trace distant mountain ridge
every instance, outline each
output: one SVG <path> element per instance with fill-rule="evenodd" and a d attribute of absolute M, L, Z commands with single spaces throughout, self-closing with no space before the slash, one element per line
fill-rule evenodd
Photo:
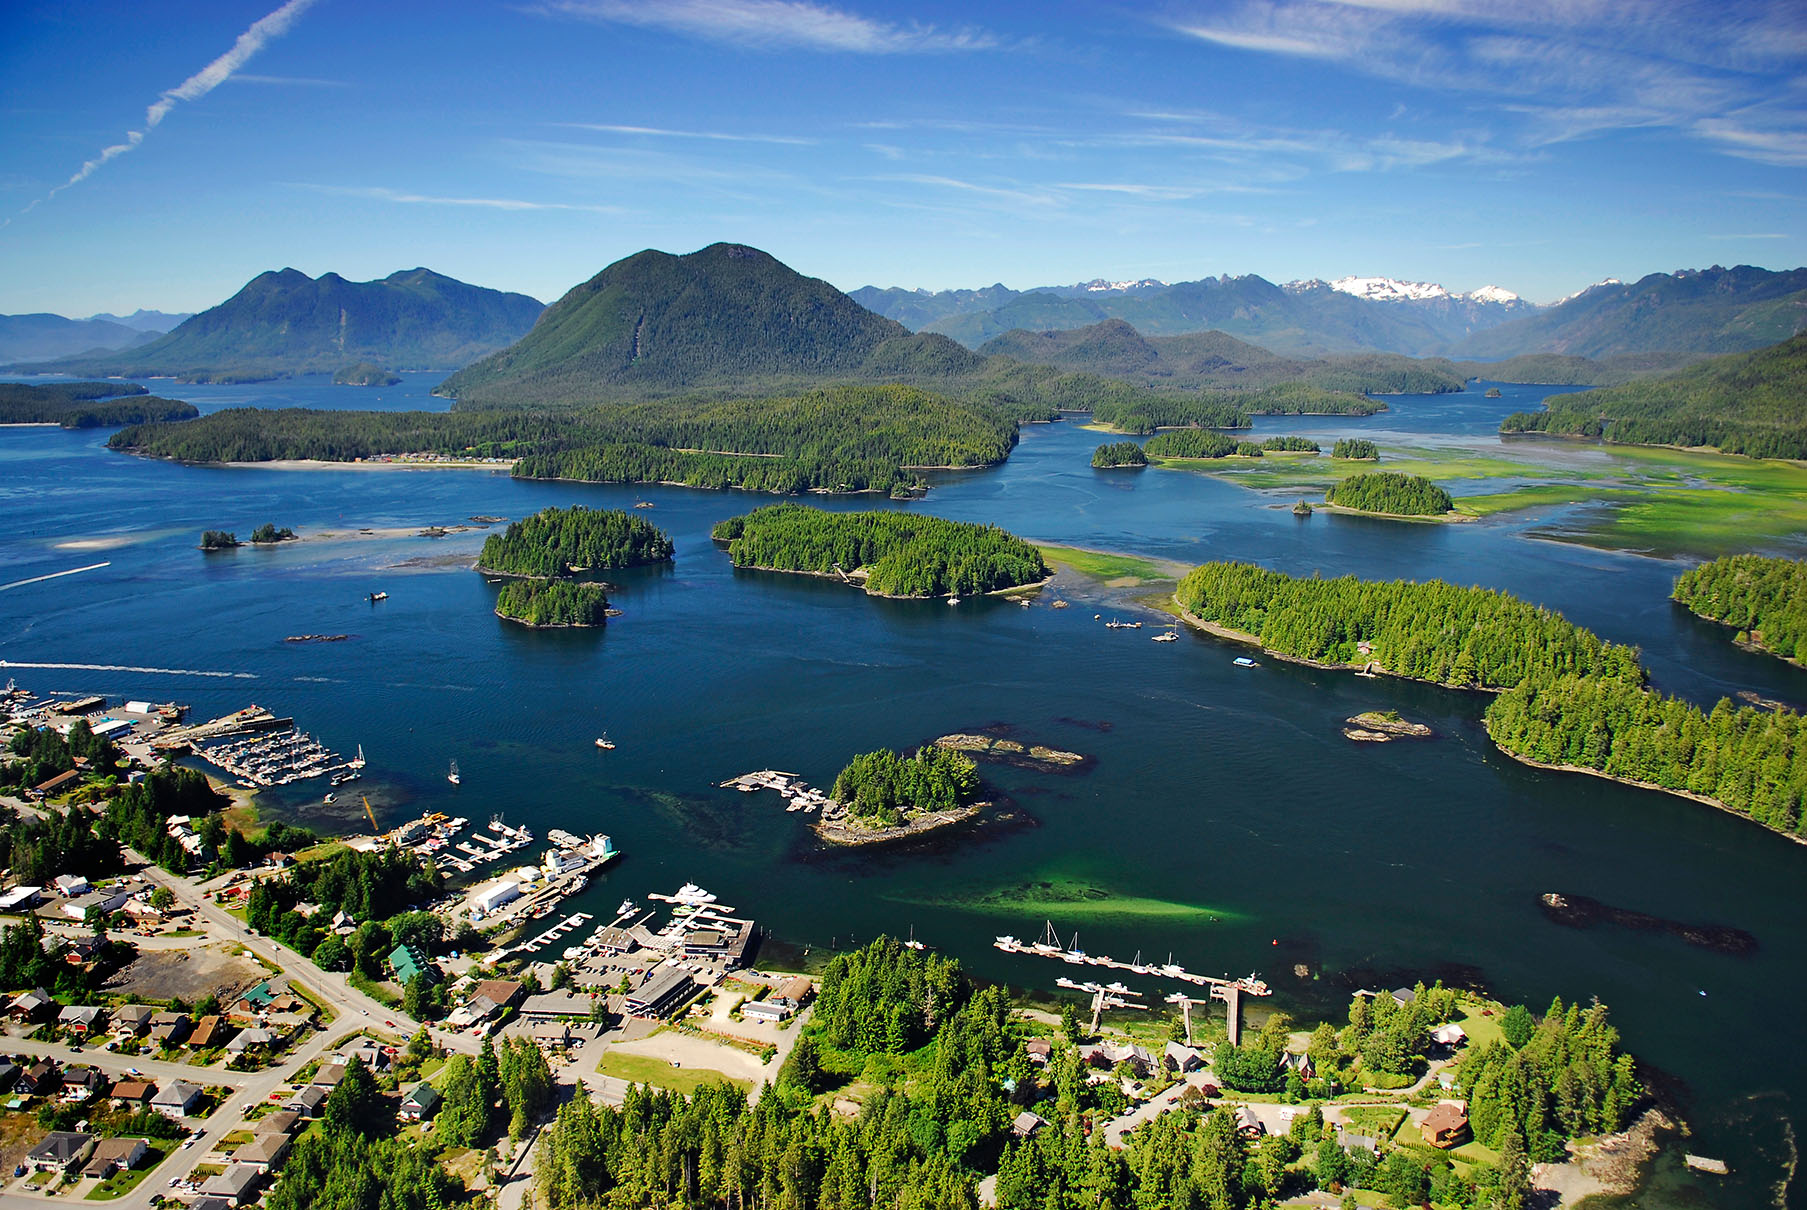
<path fill-rule="evenodd" d="M 130 315 L 122 316 L 109 313 L 98 313 L 86 318 L 90 320 L 110 322 L 140 331 L 158 333 L 168 332 L 192 316 L 193 312 L 170 313 L 140 308 Z"/>
<path fill-rule="evenodd" d="M 448 378 L 438 392 L 457 397 L 463 407 L 527 402 L 590 403 L 701 391 L 768 394 L 827 381 L 921 381 L 975 374 L 984 360 L 942 336 L 911 333 L 904 325 L 876 314 L 825 282 L 798 273 L 763 251 L 740 244 L 718 243 L 683 256 L 649 249 L 616 262 L 558 299 L 523 339 Z"/>
<path fill-rule="evenodd" d="M 170 376 L 188 380 L 244 380 L 333 371 L 357 362 L 370 362 L 392 370 L 452 370 L 510 343 L 528 331 L 544 308 L 536 299 L 471 285 L 423 268 L 401 271 L 376 281 L 352 282 L 331 271 L 314 279 L 293 268 L 259 274 L 226 302 L 190 317 L 166 335 L 126 351 L 25 366 L 29 370 L 104 376 Z"/>
<path fill-rule="evenodd" d="M 864 287 L 852 293 L 860 303 L 918 330 L 944 333 L 975 349 L 1013 330 L 1052 331 L 1085 328 L 1110 319 L 1124 319 L 1146 338 L 1216 330 L 1288 357 L 1315 358 L 1334 352 L 1367 351 L 1494 360 L 1534 353 L 1562 353 L 1601 359 L 1634 354 L 1742 352 L 1775 343 L 1807 327 L 1807 269 L 1775 271 L 1746 266 L 1652 274 L 1629 286 L 1611 277 L 1549 307 L 1540 307 L 1495 284 L 1459 295 L 1439 285 L 1384 277 L 1346 277 L 1331 281 L 1308 279 L 1278 285 L 1253 275 L 1173 283 L 1097 281 L 1016 292 L 999 284 L 981 290 L 932 292 Z"/>
<path fill-rule="evenodd" d="M 144 331 L 105 319 L 78 320 L 48 313 L 0 316 L 0 363 L 54 359 L 77 354 L 122 349 L 156 339 L 158 333 Z"/>

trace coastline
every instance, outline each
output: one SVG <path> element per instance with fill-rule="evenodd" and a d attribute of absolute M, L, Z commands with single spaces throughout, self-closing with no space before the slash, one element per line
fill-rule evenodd
<path fill-rule="evenodd" d="M 780 568 L 762 565 L 733 565 L 735 570 L 759 571 L 776 574 L 809 576 L 846 584 L 863 592 L 870 597 L 889 600 L 913 601 L 948 600 L 957 594 L 945 593 L 930 596 L 902 595 L 875 592 L 865 587 L 864 567 L 841 575 L 804 569 Z M 992 590 L 980 595 L 991 596 L 1004 596 L 1038 590 L 1051 582 L 1057 573 L 1051 572 L 1048 576 L 1038 581 Z M 717 546 L 724 545 L 718 540 L 712 539 Z"/>
<path fill-rule="evenodd" d="M 1488 694 L 1502 693 L 1503 689 L 1484 686 L 1458 686 L 1400 674 L 1387 669 L 1375 659 L 1363 664 L 1329 663 L 1279 652 L 1262 646 L 1259 637 L 1225 627 L 1220 624 L 1200 618 L 1193 614 L 1178 600 L 1176 595 L 1173 601 L 1177 615 L 1191 625 L 1224 640 L 1257 648 L 1264 654 L 1278 660 L 1324 670 L 1355 672 L 1359 674 L 1372 667 L 1372 675 L 1432 685 L 1447 689 Z"/>
<path fill-rule="evenodd" d="M 1687 799 L 1709 806 L 1745 821 L 1767 833 L 1778 836 L 1800 845 L 1807 845 L 1807 836 L 1782 831 L 1765 825 L 1719 800 L 1687 790 L 1671 788 L 1660 784 L 1632 779 L 1588 767 L 1544 762 L 1512 751 L 1497 741 L 1489 728 L 1488 734 L 1496 749 L 1518 763 L 1544 771 L 1583 774 L 1628 787 L 1655 791 Z"/>
<path fill-rule="evenodd" d="M 495 472 L 512 471 L 515 460 L 482 461 L 476 460 L 372 460 L 364 459 L 344 461 L 312 459 L 280 459 L 265 461 L 232 461 L 197 464 L 237 469 L 269 469 L 287 471 L 368 470 L 483 470 Z"/>
<path fill-rule="evenodd" d="M 1416 523 L 1457 524 L 1479 521 L 1478 515 L 1452 510 L 1442 514 L 1429 515 L 1376 512 L 1347 507 L 1326 501 L 1313 506 L 1315 510 L 1340 515 L 1346 515 Z"/>
<path fill-rule="evenodd" d="M 918 815 L 895 827 L 875 827 L 851 822 L 843 816 L 834 820 L 819 819 L 812 828 L 825 843 L 847 847 L 862 847 L 917 837 L 973 818 L 983 808 L 994 804 L 982 800 L 951 811 Z"/>
<path fill-rule="evenodd" d="M 557 623 L 535 624 L 504 614 L 501 610 L 497 609 L 492 611 L 497 618 L 531 630 L 578 629 L 602 629 L 607 622 L 589 623 Z"/>

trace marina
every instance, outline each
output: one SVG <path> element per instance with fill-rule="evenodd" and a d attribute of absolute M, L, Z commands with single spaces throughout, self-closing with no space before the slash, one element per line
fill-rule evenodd
<path fill-rule="evenodd" d="M 1270 987 L 1253 973 L 1242 978 L 1214 977 L 1196 974 L 1171 961 L 1159 964 L 1144 962 L 1138 952 L 1134 960 L 1126 962 L 1103 955 L 1092 955 L 1079 948 L 1077 932 L 1070 943 L 1062 944 L 1051 922 L 1047 922 L 1042 939 L 1033 943 L 1025 943 L 1010 935 L 997 936 L 993 942 L 993 947 L 1006 953 L 1055 959 L 1074 965 L 1095 966 L 1149 976 L 1177 980 L 1212 988 L 1233 988 L 1242 993 L 1257 996 L 1271 995 Z"/>
<path fill-rule="evenodd" d="M 833 801 L 829 795 L 808 785 L 796 774 L 773 770 L 760 770 L 735 777 L 719 783 L 720 788 L 733 788 L 747 794 L 763 789 L 775 791 L 787 802 L 786 811 L 810 813 L 832 807 Z"/>

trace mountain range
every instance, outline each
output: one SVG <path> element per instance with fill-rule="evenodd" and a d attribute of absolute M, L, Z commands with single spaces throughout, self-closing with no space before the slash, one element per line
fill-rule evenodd
<path fill-rule="evenodd" d="M 332 371 L 366 361 L 393 370 L 452 370 L 511 343 L 527 333 L 544 308 L 535 298 L 475 286 L 417 267 L 373 282 L 352 282 L 330 271 L 316 279 L 292 268 L 260 274 L 225 302 L 186 319 L 167 334 L 118 352 L 71 357 L 16 367 L 24 370 L 90 376 L 168 376 L 190 381 L 249 380 Z"/>
<path fill-rule="evenodd" d="M 850 295 L 863 305 L 922 331 L 941 332 L 975 349 L 1012 330 L 1041 331 L 1086 328 L 1108 319 L 1122 319 L 1150 338 L 1217 330 L 1285 356 L 1314 358 L 1330 352 L 1367 351 L 1483 359 L 1552 352 L 1599 358 L 1644 353 L 1712 353 L 1753 349 L 1778 342 L 1807 327 L 1807 268 L 1775 272 L 1749 266 L 1652 274 L 1631 285 L 1610 279 L 1549 307 L 1538 307 L 1495 285 L 1461 295 L 1436 284 L 1375 277 L 1294 281 L 1280 286 L 1254 275 L 1175 283 L 1098 281 L 1018 292 L 998 284 L 984 289 L 933 292 L 863 287 Z"/>

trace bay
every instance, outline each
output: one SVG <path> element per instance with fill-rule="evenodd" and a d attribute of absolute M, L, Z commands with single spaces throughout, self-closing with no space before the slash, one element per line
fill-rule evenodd
<path fill-rule="evenodd" d="M 1046 920 L 1093 952 L 1172 959 L 1202 973 L 1260 972 L 1289 1012 L 1339 1015 L 1349 989 L 1439 976 L 1476 980 L 1509 1001 L 1606 1000 L 1632 1051 L 1680 1081 L 1699 1151 L 1731 1160 L 1733 1178 L 1684 1178 L 1667 1158 L 1646 1204 L 1746 1204 L 1780 1174 L 1807 1060 L 1778 1025 L 1807 990 L 1807 946 L 1797 930 L 1807 849 L 1727 814 L 1679 798 L 1525 768 L 1497 753 L 1480 727 L 1482 697 L 1266 662 L 1239 670 L 1228 647 L 1189 635 L 1170 645 L 1093 618 L 1132 615 L 1135 602 L 1083 581 L 1056 585 L 1072 606 L 875 601 L 828 581 L 735 571 L 707 536 L 712 523 L 768 501 L 739 493 L 522 482 L 484 471 L 220 469 L 155 463 L 106 451 L 106 432 L 0 429 L 0 585 L 105 561 L 97 570 L 0 590 L 0 660 L 163 669 L 159 672 L 6 667 L 27 688 L 182 700 L 208 716 L 257 701 L 344 751 L 362 743 L 371 766 L 362 789 L 385 827 L 426 810 L 613 835 L 627 855 L 585 894 L 590 911 L 695 880 L 768 927 L 785 946 L 826 948 L 909 931 L 988 976 L 1047 992 L 1063 967 L 990 949 L 993 935 L 1038 936 Z M 1659 687 L 1705 704 L 1740 689 L 1807 703 L 1807 672 L 1738 648 L 1666 599 L 1683 563 L 1531 538 L 1545 513 L 1440 527 L 1288 512 L 1291 498 L 1181 471 L 1094 472 L 1087 461 L 1100 436 L 1065 422 L 1031 427 L 1005 467 L 939 475 L 924 502 L 816 499 L 827 508 L 913 507 L 1054 542 L 1181 560 L 1249 559 L 1295 574 L 1433 577 L 1510 589 L 1619 642 L 1638 643 Z M 784 768 L 824 787 L 852 753 L 986 726 L 1093 758 L 1075 775 L 987 769 L 1013 816 L 908 853 L 825 852 L 775 798 L 714 788 L 751 768 Z M 492 616 L 495 587 L 469 568 L 485 532 L 471 517 L 522 517 L 551 504 L 625 508 L 638 501 L 678 545 L 673 566 L 612 575 L 622 616 L 600 633 L 524 632 Z M 1462 396 L 1394 397 L 1376 418 L 1262 418 L 1257 431 L 1472 444 L 1551 389 L 1507 386 L 1493 401 L 1475 384 Z M 1537 897 L 1550 890 L 1757 935 L 1759 949 L 1739 958 L 1608 926 L 1578 932 L 1546 921 Z M 201 406 L 443 407 L 422 375 L 379 392 L 310 382 L 154 389 Z M 1344 740 L 1340 720 L 1365 708 L 1393 708 L 1438 730 L 1434 742 L 1370 746 Z M 250 530 L 262 522 L 342 536 L 206 556 L 194 546 L 204 528 Z M 316 789 L 264 795 L 267 810 L 326 830 L 359 828 L 357 794 L 324 808 Z M 301 633 L 351 633 L 343 644 L 284 644 Z M 605 729 L 619 749 L 600 753 L 591 740 Z M 473 526 L 437 539 L 421 529 Z"/>

